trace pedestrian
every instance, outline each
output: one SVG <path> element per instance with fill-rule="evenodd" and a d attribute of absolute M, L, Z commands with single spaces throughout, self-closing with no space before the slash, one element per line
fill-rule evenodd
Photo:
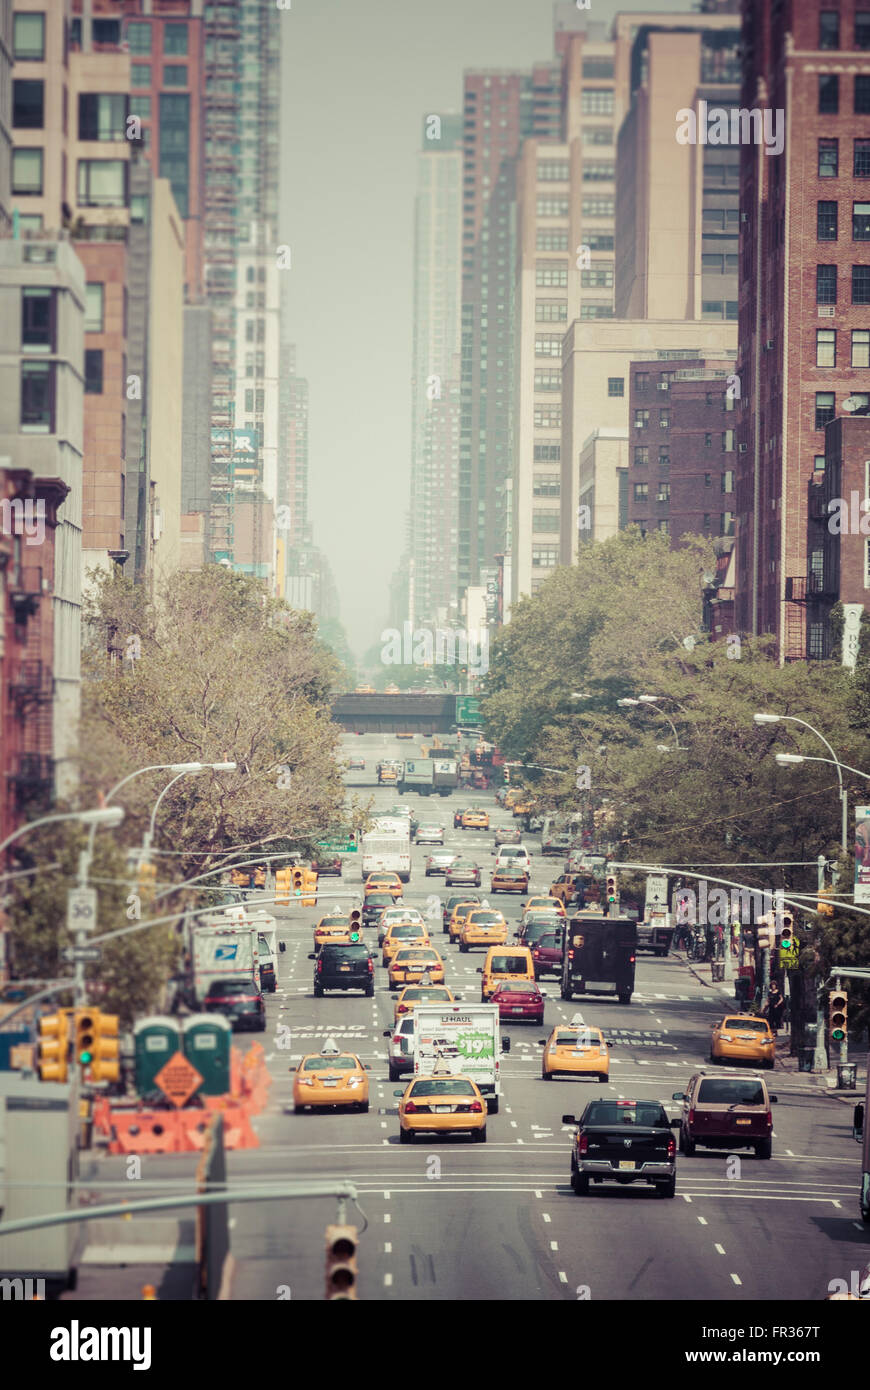
<path fill-rule="evenodd" d="M 772 1032 L 776 1034 L 780 1029 L 785 1005 L 785 1001 L 778 985 L 774 980 L 769 988 L 765 1013 Z"/>

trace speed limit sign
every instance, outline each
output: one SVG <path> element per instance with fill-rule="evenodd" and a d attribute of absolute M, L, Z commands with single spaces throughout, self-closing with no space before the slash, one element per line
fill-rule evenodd
<path fill-rule="evenodd" d="M 68 891 L 67 928 L 70 933 L 83 932 L 90 933 L 95 929 L 97 914 L 97 893 L 94 888 L 73 888 Z"/>

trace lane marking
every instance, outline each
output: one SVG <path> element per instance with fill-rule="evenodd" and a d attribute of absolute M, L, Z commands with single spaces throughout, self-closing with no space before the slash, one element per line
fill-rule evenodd
<path fill-rule="evenodd" d="M 545 1223 L 551 1223 L 551 1216 L 547 1213 L 542 1213 L 542 1218 Z"/>
<path fill-rule="evenodd" d="M 730 1276 L 733 1282 L 737 1286 L 741 1286 L 742 1282 L 738 1275 L 732 1272 Z"/>
<path fill-rule="evenodd" d="M 384 1213 L 383 1220 L 385 1224 L 390 1224 L 392 1219 L 390 1213 Z"/>
<path fill-rule="evenodd" d="M 714 1249 L 721 1255 L 725 1255 L 725 1251 L 723 1246 L 718 1243 L 714 1243 Z"/>
<path fill-rule="evenodd" d="M 707 1220 L 702 1216 L 698 1216 L 698 1222 L 704 1226 L 708 1224 Z"/>
<path fill-rule="evenodd" d="M 550 1249 L 553 1251 L 558 1251 L 558 1243 L 555 1241 L 550 1241 Z"/>
<path fill-rule="evenodd" d="M 393 1275 L 390 1273 L 385 1273 L 384 1278 L 384 1286 L 388 1287 L 392 1285 L 393 1281 Z"/>
<path fill-rule="evenodd" d="M 384 1253 L 388 1254 L 392 1253 L 392 1242 L 384 1242 Z"/>
<path fill-rule="evenodd" d="M 567 1284 L 568 1281 L 566 1273 L 563 1271 L 559 1271 L 558 1275 L 560 1282 Z"/>

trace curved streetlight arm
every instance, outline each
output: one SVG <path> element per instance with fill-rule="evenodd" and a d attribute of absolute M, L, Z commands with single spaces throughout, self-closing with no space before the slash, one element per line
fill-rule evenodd
<path fill-rule="evenodd" d="M 800 755 L 800 762 L 811 761 L 816 761 L 830 765 L 834 765 L 849 772 L 864 778 L 870 781 L 870 773 L 861 770 L 835 760 L 813 755 Z"/>
<path fill-rule="evenodd" d="M 163 798 L 173 785 L 182 778 L 188 775 L 197 775 L 192 771 L 179 772 L 163 789 L 156 800 L 152 813 L 148 832 L 143 842 L 143 848 L 149 848 L 153 839 L 157 812 Z"/>
<path fill-rule="evenodd" d="M 843 782 L 842 771 L 842 765 L 838 759 L 832 746 L 822 733 L 807 721 L 797 716 L 780 715 L 779 719 L 785 721 L 796 722 L 814 733 L 826 747 L 831 755 L 831 762 L 837 767 L 841 805 L 841 847 L 843 855 L 847 854 L 848 840 L 848 796 Z"/>

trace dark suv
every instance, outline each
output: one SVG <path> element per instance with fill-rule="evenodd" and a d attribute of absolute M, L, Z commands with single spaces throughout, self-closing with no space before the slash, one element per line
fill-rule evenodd
<path fill-rule="evenodd" d="M 266 1010 L 262 992 L 258 989 L 251 978 L 236 977 L 225 980 L 216 980 L 209 986 L 203 1005 L 204 1011 L 219 1013 L 227 1017 L 235 1030 L 250 1029 L 257 1031 L 266 1031 Z"/>
<path fill-rule="evenodd" d="M 309 959 L 315 960 L 313 991 L 315 997 L 321 997 L 325 990 L 362 990 L 367 997 L 374 997 L 374 962 L 368 947 L 363 944 L 353 944 L 325 943 L 317 953 L 310 954 Z"/>

